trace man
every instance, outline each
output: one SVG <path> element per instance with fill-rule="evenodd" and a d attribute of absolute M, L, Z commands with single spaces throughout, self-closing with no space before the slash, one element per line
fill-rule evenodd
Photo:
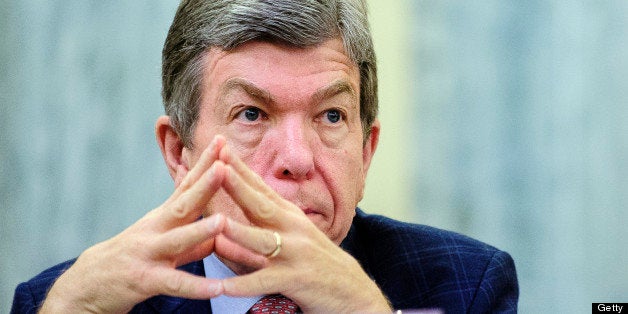
<path fill-rule="evenodd" d="M 271 303 L 269 295 L 294 309 L 306 312 L 390 312 L 394 309 L 440 308 L 448 312 L 515 312 L 518 292 L 514 263 L 508 254 L 464 236 L 424 226 L 407 224 L 363 213 L 355 207 L 362 197 L 365 179 L 378 139 L 376 64 L 363 0 L 296 1 L 225 1 L 191 0 L 180 3 L 163 50 L 163 96 L 167 114 L 156 121 L 156 136 L 176 189 L 169 199 L 123 232 L 86 250 L 76 259 L 51 268 L 17 288 L 12 312 L 188 312 L 243 313 Z"/>

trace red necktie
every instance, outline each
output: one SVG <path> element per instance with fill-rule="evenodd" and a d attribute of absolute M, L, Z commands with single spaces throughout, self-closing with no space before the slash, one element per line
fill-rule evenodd
<path fill-rule="evenodd" d="M 274 295 L 268 295 L 264 297 L 255 303 L 247 313 L 254 314 L 293 314 L 301 312 L 298 305 L 291 300 L 282 295 L 276 294 Z"/>

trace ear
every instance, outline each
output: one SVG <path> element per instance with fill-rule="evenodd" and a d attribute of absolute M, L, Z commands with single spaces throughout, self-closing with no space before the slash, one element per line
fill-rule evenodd
<path fill-rule="evenodd" d="M 364 142 L 363 153 L 363 158 L 364 174 L 365 178 L 371 163 L 372 159 L 377 147 L 379 139 L 380 130 L 381 124 L 380 126 L 380 121 L 376 118 L 371 127 L 370 133 L 368 139 Z"/>
<path fill-rule="evenodd" d="M 169 172 L 174 181 L 176 187 L 178 187 L 189 170 L 189 165 L 185 153 L 186 149 L 182 141 L 177 133 L 171 125 L 169 116 L 161 116 L 156 120 L 155 128 L 156 138 Z"/>

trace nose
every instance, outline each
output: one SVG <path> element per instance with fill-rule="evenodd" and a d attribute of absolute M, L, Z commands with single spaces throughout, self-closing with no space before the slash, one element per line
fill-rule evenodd
<path fill-rule="evenodd" d="M 305 180 L 311 177 L 314 169 L 314 163 L 312 147 L 312 143 L 313 139 L 310 131 L 301 119 L 296 118 L 286 120 L 281 124 L 276 143 L 276 153 L 274 163 L 274 176 L 281 179 Z"/>

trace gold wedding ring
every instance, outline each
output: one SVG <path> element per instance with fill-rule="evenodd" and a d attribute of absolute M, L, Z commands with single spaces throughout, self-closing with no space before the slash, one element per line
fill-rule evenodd
<path fill-rule="evenodd" d="M 272 258 L 276 256 L 280 253 L 282 246 L 282 239 L 278 232 L 273 232 L 273 236 L 275 237 L 276 245 L 276 249 L 275 247 L 274 251 L 267 255 L 266 254 L 267 258 Z"/>

